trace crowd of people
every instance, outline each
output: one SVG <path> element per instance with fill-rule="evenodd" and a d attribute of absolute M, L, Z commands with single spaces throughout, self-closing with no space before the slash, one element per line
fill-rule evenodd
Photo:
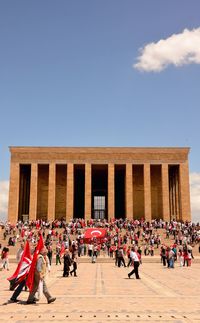
<path fill-rule="evenodd" d="M 25 242 L 29 242 L 30 252 L 34 256 L 40 236 L 43 240 L 44 244 L 38 252 L 34 270 L 34 276 L 28 299 L 26 304 L 33 304 L 40 298 L 35 295 L 41 288 L 40 284 L 42 280 L 42 289 L 48 303 L 54 302 L 55 298 L 51 296 L 47 288 L 45 280 L 46 272 L 50 270 L 55 255 L 55 263 L 58 267 L 63 261 L 63 277 L 68 277 L 72 275 L 77 278 L 78 258 L 86 256 L 91 258 L 91 262 L 95 263 L 99 256 L 114 258 L 116 267 L 128 267 L 132 265 L 133 269 L 128 275 L 129 279 L 134 273 L 137 280 L 140 279 L 139 274 L 139 266 L 142 262 L 142 256 L 154 256 L 156 252 L 161 258 L 161 263 L 169 268 L 174 268 L 175 261 L 178 261 L 180 266 L 191 266 L 191 262 L 193 258 L 193 248 L 197 243 L 200 253 L 200 225 L 189 222 L 182 222 L 174 221 L 166 222 L 162 220 L 152 220 L 150 223 L 143 220 L 133 220 L 113 219 L 109 221 L 92 219 L 86 222 L 84 219 L 75 219 L 68 223 L 60 220 L 49 222 L 40 220 L 27 222 L 18 221 L 15 226 L 9 223 L 2 224 L 3 239 L 5 246 L 0 245 L 1 251 L 1 263 L 0 270 L 4 269 L 9 270 L 9 250 L 20 242 L 20 247 L 17 252 L 16 259 L 19 264 L 23 254 Z M 106 236 L 102 239 L 94 238 L 86 242 L 84 238 L 84 233 L 87 228 L 102 228 L 106 229 Z M 24 287 L 28 286 L 27 282 L 28 272 L 27 275 L 17 286 L 10 300 L 15 302 Z M 10 288 L 13 289 L 12 283 Z"/>

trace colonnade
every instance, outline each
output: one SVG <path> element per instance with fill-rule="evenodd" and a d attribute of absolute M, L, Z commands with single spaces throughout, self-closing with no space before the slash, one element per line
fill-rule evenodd
<path fill-rule="evenodd" d="M 9 203 L 9 220 L 12 222 L 16 222 L 19 214 L 19 197 L 20 175 L 20 163 L 11 162 L 10 182 Z M 189 184 L 188 171 L 188 162 L 179 163 L 179 200 L 180 212 L 179 217 L 183 220 L 190 218 Z M 161 168 L 162 212 L 162 217 L 165 221 L 169 221 L 172 215 L 170 212 L 169 175 L 169 164 L 165 163 L 160 164 Z M 134 202 L 133 195 L 133 163 L 125 163 L 125 214 L 126 218 L 133 219 Z M 151 199 L 151 163 L 143 163 L 143 176 L 144 198 L 144 216 L 145 220 L 150 221 L 155 216 L 152 214 Z M 29 220 L 37 220 L 38 179 L 38 163 L 31 163 L 30 189 Z M 66 212 L 65 216 L 67 221 L 71 219 L 73 214 L 74 198 L 74 163 L 66 163 L 66 173 Z M 56 162 L 49 163 L 48 186 L 48 206 L 47 217 L 50 222 L 55 219 L 56 178 Z M 108 171 L 107 175 L 108 180 L 107 184 L 108 202 L 107 208 L 108 220 L 115 217 L 115 163 L 108 163 L 107 166 Z M 84 198 L 84 216 L 86 220 L 90 219 L 92 216 L 91 204 L 92 194 L 92 163 L 85 163 L 84 166 L 85 181 Z"/>

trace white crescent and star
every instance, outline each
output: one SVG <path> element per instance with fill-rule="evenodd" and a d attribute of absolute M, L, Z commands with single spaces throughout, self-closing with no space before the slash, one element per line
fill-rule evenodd
<path fill-rule="evenodd" d="M 91 235 L 94 235 L 95 233 L 99 233 L 97 234 L 102 235 L 102 232 L 98 230 L 93 230 L 92 232 L 91 230 Z"/>

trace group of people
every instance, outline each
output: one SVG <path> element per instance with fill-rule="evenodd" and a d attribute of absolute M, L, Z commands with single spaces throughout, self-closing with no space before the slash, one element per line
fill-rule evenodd
<path fill-rule="evenodd" d="M 44 245 L 38 252 L 36 259 L 32 284 L 27 302 L 27 304 L 32 304 L 38 301 L 39 297 L 35 294 L 42 288 L 48 303 L 54 302 L 55 300 L 48 291 L 45 279 L 46 273 L 51 267 L 54 253 L 56 257 L 56 265 L 63 263 L 63 277 L 77 276 L 77 263 L 78 257 L 85 256 L 91 257 L 93 263 L 99 255 L 115 258 L 115 265 L 119 267 L 134 266 L 128 275 L 129 279 L 134 273 L 137 280 L 140 279 L 139 272 L 139 265 L 142 263 L 141 254 L 154 256 L 155 249 L 160 250 L 161 262 L 169 268 L 174 268 L 174 261 L 179 260 L 181 266 L 190 266 L 193 256 L 192 247 L 199 243 L 199 253 L 200 251 L 200 225 L 187 222 L 184 223 L 175 221 L 165 222 L 162 220 L 155 220 L 148 222 L 141 220 L 133 220 L 113 219 L 109 221 L 91 219 L 86 223 L 84 219 L 75 219 L 68 223 L 60 220 L 49 222 L 40 220 L 23 223 L 20 221 L 15 225 L 7 223 L 2 227 L 4 240 L 8 239 L 8 244 L 11 249 L 16 243 L 21 242 L 21 246 L 17 253 L 17 261 L 19 263 L 24 250 L 24 244 L 27 240 L 31 246 L 36 246 L 38 242 L 38 237 L 42 237 L 44 241 Z M 102 240 L 94 239 L 86 243 L 84 240 L 84 233 L 85 229 L 90 227 L 105 228 L 107 232 L 106 237 Z M 9 248 L 0 246 L 2 263 L 0 268 L 9 270 Z M 10 300 L 16 302 L 21 291 L 29 285 L 27 283 L 28 271 L 26 276 L 17 286 Z M 32 259 L 34 259 L 34 250 L 32 250 Z M 168 239 L 171 245 L 167 246 Z M 161 240 L 165 238 L 165 243 Z M 128 261 L 126 266 L 126 256 Z M 14 241 L 13 245 L 10 241 Z"/>
<path fill-rule="evenodd" d="M 32 255 L 29 262 L 27 265 L 26 275 L 23 275 L 23 279 L 19 279 L 19 282 L 17 282 L 18 278 L 17 274 L 10 277 L 10 290 L 15 289 L 10 299 L 10 302 L 18 302 L 18 298 L 24 287 L 26 291 L 29 286 L 29 294 L 26 304 L 35 304 L 40 299 L 41 289 L 47 300 L 48 304 L 53 302 L 57 299 L 51 296 L 50 292 L 48 290 L 45 277 L 46 279 L 47 272 L 50 272 L 51 266 L 48 255 L 48 248 L 43 244 L 40 249 L 38 249 L 39 241 L 34 250 L 29 250 Z M 76 252 L 70 253 L 69 249 L 65 248 L 61 257 L 63 261 L 63 277 L 68 277 L 69 275 L 77 277 L 77 256 Z M 16 255 L 16 259 L 19 265 L 23 257 L 26 257 L 27 262 L 27 252 L 25 252 L 25 243 L 22 241 Z M 29 275 L 31 271 L 31 265 L 35 257 L 35 265 L 33 269 L 33 276 L 31 284 L 30 283 Z M 38 242 L 41 238 L 41 235 L 38 240 Z"/>
<path fill-rule="evenodd" d="M 64 263 L 63 270 L 63 277 L 68 277 L 70 273 L 71 277 L 73 273 L 75 278 L 76 276 L 77 278 L 77 256 L 75 252 L 72 252 L 72 254 L 70 258 L 70 253 L 69 249 L 65 249 L 63 257 L 63 265 Z M 73 266 L 72 267 L 72 268 L 69 267 Z"/>
<path fill-rule="evenodd" d="M 194 259 L 192 247 L 189 245 L 179 246 L 179 248 L 178 249 L 175 243 L 174 245 L 170 247 L 166 247 L 165 245 L 161 246 L 161 251 L 160 255 L 161 257 L 161 261 L 163 264 L 163 266 L 167 266 L 169 268 L 174 268 L 174 264 L 176 261 L 180 261 L 179 262 L 180 267 L 187 266 L 191 266 L 192 259 Z"/>
<path fill-rule="evenodd" d="M 47 251 L 46 247 L 43 247 L 39 252 L 37 257 L 36 264 L 34 271 L 33 283 L 29 291 L 29 295 L 26 303 L 29 304 L 35 304 L 38 300 L 39 302 L 40 294 L 40 289 L 42 288 L 43 293 L 47 299 L 48 305 L 56 300 L 56 298 L 51 296 L 50 292 L 48 290 L 45 279 L 48 268 Z M 27 274 L 15 290 L 10 299 L 11 302 L 18 302 L 18 297 L 25 286 L 25 290 L 26 289 L 28 288 L 26 287 L 28 276 L 28 272 Z M 36 297 L 36 293 L 38 293 L 38 297 Z"/>
<path fill-rule="evenodd" d="M 91 219 L 86 222 L 84 219 L 74 219 L 67 224 L 66 221 L 56 220 L 50 223 L 42 220 L 32 221 L 23 223 L 19 221 L 14 225 L 6 223 L 2 234 L 9 238 L 10 246 L 16 243 L 23 238 L 28 239 L 33 243 L 36 242 L 38 229 L 47 241 L 57 241 L 60 243 L 64 242 L 66 247 L 70 248 L 71 244 L 76 243 L 78 256 L 89 254 L 89 245 L 84 243 L 84 232 L 86 228 L 95 227 L 105 228 L 107 231 L 107 238 L 99 245 L 98 243 L 97 247 L 98 255 L 102 252 L 105 255 L 112 256 L 114 251 L 113 248 L 119 245 L 123 245 L 125 254 L 127 246 L 140 245 L 144 250 L 144 255 L 149 255 L 153 256 L 156 248 L 157 250 L 162 243 L 163 236 L 164 238 L 172 240 L 177 245 L 183 245 L 187 244 L 192 245 L 199 244 L 200 249 L 200 225 L 189 222 L 184 223 L 175 221 L 166 222 L 162 220 L 153 220 L 149 222 L 143 220 L 111 219 L 110 221 L 102 220 L 97 220 Z M 160 231 L 162 231 L 162 238 L 160 232 Z"/>

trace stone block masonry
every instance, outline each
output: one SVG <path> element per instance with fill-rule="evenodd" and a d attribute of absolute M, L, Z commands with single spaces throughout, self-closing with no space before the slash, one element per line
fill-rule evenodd
<path fill-rule="evenodd" d="M 191 220 L 189 181 L 189 169 L 188 160 L 189 148 L 154 147 L 150 148 L 128 147 L 10 147 L 11 154 L 9 204 L 8 211 L 8 220 L 13 223 L 20 219 L 27 218 L 31 220 L 42 219 L 51 221 L 55 219 L 65 219 L 69 221 L 73 218 L 84 217 L 86 221 L 93 217 L 110 220 L 112 218 L 144 219 L 148 221 L 155 218 L 161 218 L 167 221 L 171 219 L 184 220 Z M 21 170 L 27 167 L 31 170 L 24 177 Z M 22 210 L 26 210 L 27 214 L 22 214 Z M 21 184 L 23 178 L 23 187 Z"/>

